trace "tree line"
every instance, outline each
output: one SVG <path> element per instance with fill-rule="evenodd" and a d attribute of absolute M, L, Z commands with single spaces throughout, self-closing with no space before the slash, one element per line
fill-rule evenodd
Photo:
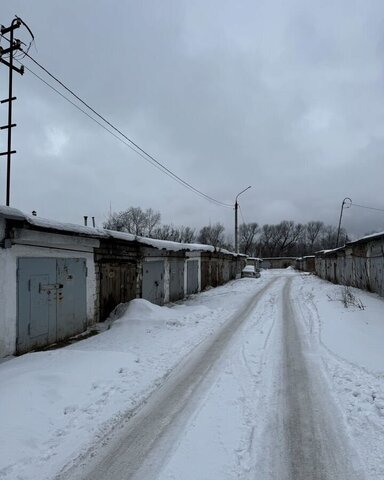
<path fill-rule="evenodd" d="M 255 222 L 240 224 L 238 237 L 240 253 L 257 257 L 296 256 L 300 256 L 312 254 L 316 251 L 335 248 L 337 239 L 337 228 L 332 225 L 327 225 L 320 221 L 310 221 L 304 224 L 285 220 L 277 224 L 267 224 L 260 226 Z M 109 218 L 104 222 L 103 227 L 107 229 L 125 232 L 140 236 L 183 243 L 198 243 L 207 244 L 233 251 L 234 247 L 233 234 L 228 235 L 223 224 L 217 223 L 204 226 L 198 230 L 185 225 L 177 226 L 170 224 L 161 224 L 161 213 L 150 208 L 145 210 L 138 207 L 131 207 L 126 210 L 110 214 Z M 348 240 L 347 234 L 343 228 L 340 233 L 341 242 Z"/>

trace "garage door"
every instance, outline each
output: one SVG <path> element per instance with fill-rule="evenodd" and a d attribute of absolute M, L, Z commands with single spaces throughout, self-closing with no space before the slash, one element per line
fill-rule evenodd
<path fill-rule="evenodd" d="M 18 273 L 17 290 L 18 302 L 17 325 L 17 353 L 23 353 L 33 349 L 51 344 L 82 332 L 86 327 L 86 259 L 70 258 L 66 259 L 58 258 L 18 258 Z"/>
<path fill-rule="evenodd" d="M 192 261 L 187 261 L 187 294 L 193 294 L 198 292 L 199 281 L 198 280 L 198 260 L 190 260 Z"/>
<path fill-rule="evenodd" d="M 164 261 L 153 261 L 151 262 L 144 262 L 143 267 L 142 297 L 147 300 L 155 304 L 163 305 L 164 301 Z"/>
<path fill-rule="evenodd" d="M 101 320 L 104 321 L 118 304 L 127 302 L 135 298 L 136 298 L 136 265 L 132 263 L 105 263 L 100 265 L 101 278 L 100 282 Z"/>

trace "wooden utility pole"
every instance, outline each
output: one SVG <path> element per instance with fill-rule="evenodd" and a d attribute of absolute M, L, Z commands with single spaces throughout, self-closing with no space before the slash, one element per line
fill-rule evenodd
<path fill-rule="evenodd" d="M 1 130 L 7 129 L 8 136 L 7 145 L 7 150 L 0 153 L 0 156 L 7 155 L 6 193 L 6 206 L 10 206 L 11 155 L 16 153 L 16 150 L 12 150 L 12 128 L 17 125 L 12 123 L 12 102 L 17 98 L 13 96 L 13 70 L 22 75 L 24 71 L 23 65 L 19 68 L 14 66 L 14 52 L 21 49 L 21 44 L 20 40 L 14 39 L 14 30 L 20 27 L 22 23 L 19 18 L 15 18 L 9 27 L 1 26 L 1 34 L 5 39 L 5 35 L 9 34 L 9 47 L 5 49 L 0 47 L 0 62 L 9 68 L 9 93 L 8 98 L 1 100 L 1 104 L 8 103 L 8 123 L 5 125 L 0 127 Z M 7 55 L 9 56 L 8 61 L 2 58 Z"/>

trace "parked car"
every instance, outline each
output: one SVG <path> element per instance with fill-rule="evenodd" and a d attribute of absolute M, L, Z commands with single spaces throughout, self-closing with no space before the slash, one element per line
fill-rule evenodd
<path fill-rule="evenodd" d="M 256 268 L 252 265 L 246 265 L 242 271 L 241 277 L 245 277 L 258 278 L 260 277 L 260 271 L 255 269 Z"/>

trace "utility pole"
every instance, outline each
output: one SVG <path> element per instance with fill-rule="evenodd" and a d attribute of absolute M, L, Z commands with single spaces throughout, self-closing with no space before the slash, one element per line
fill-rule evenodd
<path fill-rule="evenodd" d="M 237 195 L 235 201 L 235 252 L 238 253 L 239 253 L 238 242 L 238 205 L 239 207 L 238 201 L 238 197 L 247 190 L 251 188 L 251 186 L 249 186 L 243 190 L 238 194 Z"/>
<path fill-rule="evenodd" d="M 9 68 L 9 93 L 8 98 L 1 100 L 0 104 L 8 103 L 8 123 L 5 125 L 0 127 L 0 131 L 6 129 L 8 133 L 7 148 L 6 152 L 0 152 L 0 156 L 7 155 L 6 193 L 6 206 L 10 206 L 10 189 L 11 167 L 11 155 L 16 153 L 16 150 L 12 150 L 12 128 L 17 125 L 12 123 L 12 102 L 17 99 L 13 95 L 13 70 L 22 75 L 23 75 L 24 71 L 23 65 L 19 68 L 14 66 L 14 52 L 21 49 L 21 44 L 20 40 L 14 39 L 14 31 L 21 26 L 22 22 L 19 18 L 15 18 L 9 27 L 2 26 L 0 31 L 2 36 L 9 34 L 9 48 L 4 49 L 0 47 L 0 62 Z M 10 55 L 8 61 L 3 58 L 6 55 Z"/>
<path fill-rule="evenodd" d="M 344 206 L 346 205 L 345 209 L 346 208 L 350 208 L 351 204 L 352 206 L 352 201 L 349 197 L 345 197 L 347 198 L 344 198 L 342 203 L 341 206 L 340 216 L 339 221 L 337 234 L 336 247 L 334 248 L 338 248 L 339 244 L 339 239 L 341 227 L 342 218 Z"/>

